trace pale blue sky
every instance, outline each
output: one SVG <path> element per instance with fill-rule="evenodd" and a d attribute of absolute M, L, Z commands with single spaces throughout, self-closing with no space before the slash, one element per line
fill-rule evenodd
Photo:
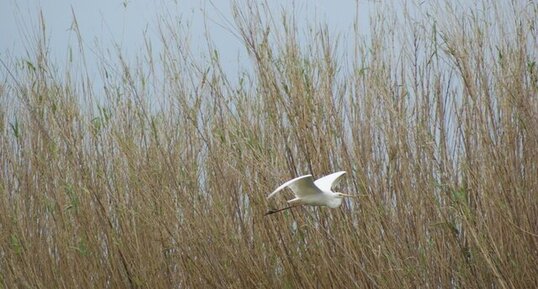
<path fill-rule="evenodd" d="M 163 15 L 182 18 L 192 24 L 190 28 L 194 48 L 204 49 L 206 41 L 203 37 L 204 26 L 203 15 L 208 15 L 209 30 L 226 68 L 233 74 L 236 70 L 238 56 L 242 56 L 240 41 L 220 25 L 228 26 L 227 20 L 231 20 L 230 2 L 226 0 L 221 1 L 193 0 L 161 0 L 157 1 L 141 0 L 97 0 L 93 1 L 79 0 L 0 0 L 0 35 L 2 35 L 0 45 L 0 57 L 4 60 L 25 56 L 25 48 L 36 46 L 27 37 L 37 31 L 39 21 L 38 14 L 42 11 L 46 26 L 51 56 L 57 65 L 62 66 L 65 62 L 68 47 L 76 44 L 75 34 L 71 32 L 70 28 L 75 14 L 87 50 L 96 47 L 107 49 L 114 44 L 118 45 L 127 57 L 132 57 L 143 50 L 145 34 L 152 42 L 154 49 L 158 50 L 160 46 L 157 29 L 158 18 Z M 297 19 L 309 19 L 327 23 L 331 32 L 340 33 L 343 38 L 353 31 L 352 27 L 355 17 L 357 0 L 336 1 L 324 0 L 295 0 Z M 360 30 L 365 33 L 368 29 L 368 19 L 369 1 L 359 1 Z M 269 0 L 270 8 L 277 16 L 281 9 L 291 11 L 290 0 Z M 86 56 L 91 63 L 92 57 L 91 52 L 87 52 Z"/>

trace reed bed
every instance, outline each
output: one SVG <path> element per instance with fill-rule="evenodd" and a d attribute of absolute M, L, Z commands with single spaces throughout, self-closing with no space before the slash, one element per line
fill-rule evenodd
<path fill-rule="evenodd" d="M 150 42 L 136 64 L 130 63 L 121 55 L 93 60 L 80 45 L 83 61 L 98 61 L 103 85 L 96 90 L 83 65 L 69 65 L 61 71 L 49 55 L 45 22 L 37 32 L 28 59 L 3 59 L 0 104 L 0 286 L 6 288 L 538 288 L 538 5 L 528 1 L 482 1 L 467 7 L 453 1 L 394 6 L 378 4 L 368 35 L 361 38 L 357 18 L 354 33 L 337 34 L 322 23 L 310 23 L 305 31 L 291 14 L 268 13 L 262 5 L 247 1 L 233 4 L 233 21 L 230 28 L 249 55 L 240 74 L 231 76 L 223 67 L 219 50 L 208 36 L 206 52 L 196 51 L 189 46 L 191 34 L 171 19 L 160 19 L 162 49 L 153 52 Z M 264 217 L 266 210 L 285 205 L 286 193 L 271 201 L 265 196 L 285 180 L 304 174 L 321 176 L 337 170 L 348 171 L 337 190 L 362 195 L 337 209 L 306 207 Z"/>

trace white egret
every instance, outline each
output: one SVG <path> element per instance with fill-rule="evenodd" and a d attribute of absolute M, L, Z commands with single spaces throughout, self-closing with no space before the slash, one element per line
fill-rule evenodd
<path fill-rule="evenodd" d="M 291 180 L 285 183 L 268 195 L 268 199 L 272 197 L 277 193 L 287 187 L 291 189 L 295 195 L 295 198 L 287 201 L 291 206 L 280 209 L 269 210 L 265 215 L 271 214 L 295 207 L 300 205 L 325 206 L 332 208 L 338 208 L 342 203 L 344 197 L 357 197 L 357 196 L 345 194 L 338 192 L 333 192 L 332 187 L 346 171 L 340 171 L 320 178 L 314 181 L 312 175 L 304 175 Z"/>

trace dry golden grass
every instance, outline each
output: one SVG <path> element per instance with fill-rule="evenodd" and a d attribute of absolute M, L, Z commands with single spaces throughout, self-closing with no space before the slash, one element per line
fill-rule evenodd
<path fill-rule="evenodd" d="M 119 55 L 116 63 L 103 61 L 104 90 L 90 91 L 91 81 L 74 68 L 63 74 L 56 73 L 45 50 L 44 36 L 37 36 L 34 56 L 26 61 L 4 60 L 9 70 L 0 86 L 0 286 L 7 288 L 538 288 L 538 72 L 537 5 L 524 1 L 500 4 L 485 0 L 469 11 L 447 3 L 410 9 L 415 14 L 383 7 L 372 19 L 371 40 L 356 39 L 353 52 L 345 56 L 334 35 L 314 22 L 311 31 L 301 34 L 290 16 L 270 18 L 259 6 L 243 3 L 235 8 L 235 31 L 249 51 L 252 71 L 236 78 L 226 74 L 209 38 L 207 62 L 195 61 L 196 53 L 188 48 L 187 35 L 167 21 L 162 22 L 163 48 L 156 61 L 149 52 L 145 62 L 133 68 Z M 284 197 L 268 202 L 265 195 L 286 179 L 308 173 L 319 176 L 337 170 L 349 171 L 339 190 L 368 196 L 346 202 L 340 209 L 303 208 L 263 217 L 268 208 L 284 205 Z"/>

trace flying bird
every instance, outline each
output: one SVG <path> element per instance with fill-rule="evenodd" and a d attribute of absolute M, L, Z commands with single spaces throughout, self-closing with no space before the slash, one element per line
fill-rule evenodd
<path fill-rule="evenodd" d="M 288 187 L 294 192 L 295 198 L 287 201 L 291 206 L 280 209 L 274 209 L 269 211 L 264 215 L 267 215 L 275 213 L 301 205 L 320 206 L 326 206 L 332 208 L 338 208 L 342 203 L 344 197 L 357 197 L 357 196 L 345 194 L 338 192 L 332 192 L 332 186 L 347 172 L 343 171 L 339 171 L 329 175 L 325 176 L 314 181 L 312 175 L 304 175 L 291 180 L 285 183 L 268 195 L 268 199 L 272 197 L 277 193 Z"/>

